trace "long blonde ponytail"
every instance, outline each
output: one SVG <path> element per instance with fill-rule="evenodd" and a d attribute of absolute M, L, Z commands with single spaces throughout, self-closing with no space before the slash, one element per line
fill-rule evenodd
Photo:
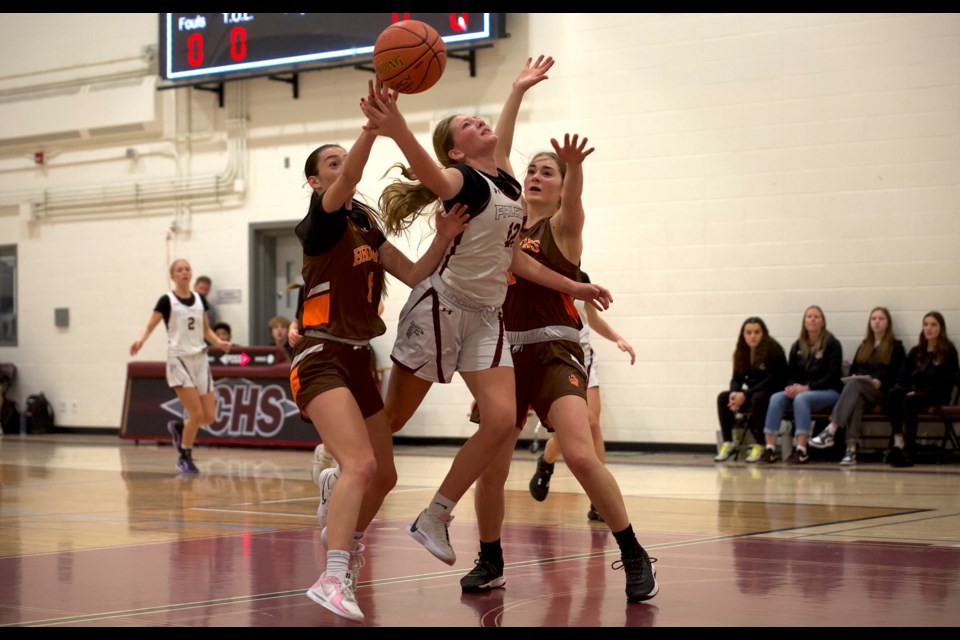
<path fill-rule="evenodd" d="M 408 230 L 416 219 L 429 205 L 438 200 L 438 196 L 418 181 L 413 171 L 400 163 L 391 166 L 384 175 L 385 177 L 393 168 L 399 168 L 402 176 L 408 183 L 397 179 L 383 190 L 378 204 L 386 230 L 392 235 L 398 235 Z M 444 168 L 454 164 L 447 153 L 453 148 L 453 138 L 450 124 L 455 116 L 449 116 L 438 123 L 433 132 L 433 145 L 436 157 Z"/>

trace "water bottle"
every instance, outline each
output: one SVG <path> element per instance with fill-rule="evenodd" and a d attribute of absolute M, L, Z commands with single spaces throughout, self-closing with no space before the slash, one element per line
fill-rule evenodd
<path fill-rule="evenodd" d="M 25 412 L 21 414 L 19 420 L 19 431 L 21 435 L 27 435 L 27 417 Z"/>

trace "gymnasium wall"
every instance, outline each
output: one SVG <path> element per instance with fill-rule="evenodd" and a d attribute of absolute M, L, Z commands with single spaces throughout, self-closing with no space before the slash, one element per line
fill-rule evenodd
<path fill-rule="evenodd" d="M 462 61 L 450 60 L 441 82 L 428 92 L 400 99 L 411 127 L 428 149 L 431 125 L 452 112 L 476 113 L 493 120 L 526 56 L 548 53 L 558 60 L 549 80 L 529 91 L 520 113 L 512 160 L 519 174 L 531 155 L 565 132 L 585 134 L 597 150 L 585 163 L 584 270 L 614 293 L 615 302 L 603 316 L 637 349 L 637 365 L 598 335 L 592 340 L 602 362 L 603 428 L 608 442 L 694 445 L 714 442 L 716 394 L 728 384 L 736 334 L 744 317 L 760 314 L 785 348 L 797 337 L 805 307 L 818 303 L 849 358 L 863 335 L 872 306 L 888 306 L 907 348 L 915 344 L 924 312 L 940 309 L 954 338 L 960 338 L 960 20 L 957 14 L 508 14 L 509 37 L 478 53 L 476 78 Z M 0 243 L 18 246 L 19 345 L 0 348 L 0 360 L 18 364 L 18 399 L 41 390 L 53 400 L 60 426 L 118 428 L 129 348 L 168 282 L 166 266 L 173 257 L 185 257 L 219 289 L 240 289 L 241 302 L 218 306 L 239 344 L 249 342 L 250 226 L 299 221 L 310 196 L 301 171 L 307 153 L 324 142 L 351 145 L 363 121 L 357 104 L 371 74 L 349 68 L 300 74 L 300 99 L 293 99 L 289 85 L 263 78 L 227 84 L 222 109 L 213 94 L 188 88 L 155 91 L 157 14 L 5 14 L 0 29 Z M 433 388 L 403 436 L 466 437 L 475 428 L 465 419 L 471 397 L 460 380 Z M 401 156 L 389 139 L 375 144 L 360 191 L 375 201 L 386 181 L 380 177 Z M 388 332 L 374 343 L 385 364 L 408 288 L 392 280 L 385 310 Z M 137 360 L 163 360 L 166 336 L 160 326 Z M 427 241 L 420 227 L 396 243 L 414 257 Z M 54 327 L 54 308 L 70 308 L 70 327 Z"/>

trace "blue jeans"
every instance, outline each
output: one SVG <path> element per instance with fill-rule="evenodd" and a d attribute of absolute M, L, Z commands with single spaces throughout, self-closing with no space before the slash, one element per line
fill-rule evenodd
<path fill-rule="evenodd" d="M 771 397 L 765 420 L 764 432 L 768 434 L 773 433 L 778 433 L 785 410 L 793 407 L 795 430 L 797 434 L 810 434 L 812 427 L 811 412 L 835 405 L 840 395 L 836 390 L 812 390 L 798 394 L 794 399 L 788 398 L 784 392 L 777 392 Z"/>

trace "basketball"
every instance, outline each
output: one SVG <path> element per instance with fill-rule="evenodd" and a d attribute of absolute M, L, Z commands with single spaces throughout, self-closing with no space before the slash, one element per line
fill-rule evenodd
<path fill-rule="evenodd" d="M 374 44 L 373 63 L 376 74 L 386 87 L 404 94 L 413 94 L 422 92 L 434 86 L 444 72 L 447 55 L 445 44 L 436 30 L 431 26 L 419 20 L 407 20 L 394 23 L 382 31 Z"/>

